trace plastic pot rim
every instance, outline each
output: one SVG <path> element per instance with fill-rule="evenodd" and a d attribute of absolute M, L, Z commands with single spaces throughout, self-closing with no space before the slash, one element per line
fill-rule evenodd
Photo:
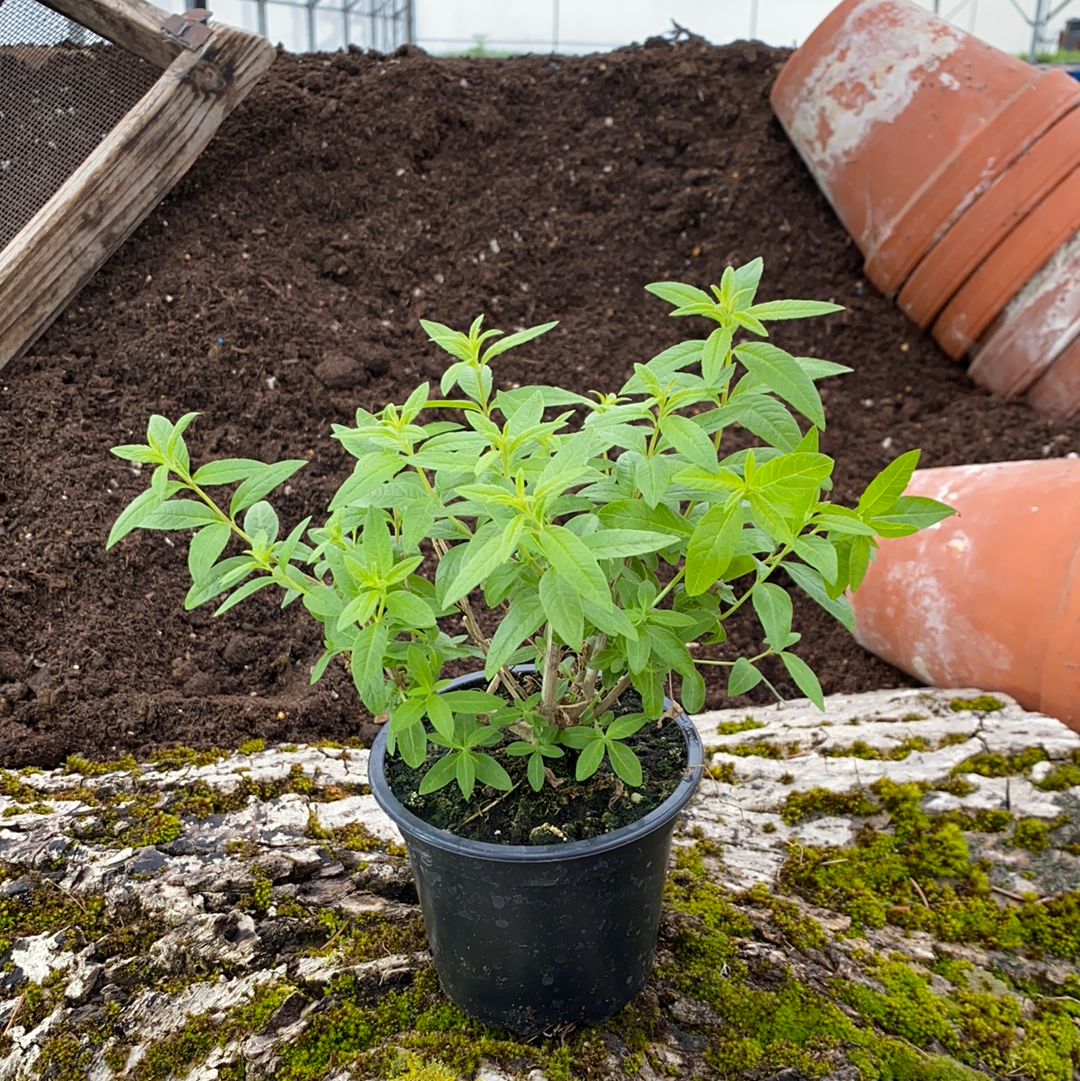
<path fill-rule="evenodd" d="M 636 821 L 597 837 L 545 845 L 503 845 L 461 837 L 449 831 L 433 826 L 408 810 L 391 791 L 384 772 L 388 725 L 381 728 L 369 753 L 369 785 L 377 803 L 404 833 L 415 836 L 418 840 L 455 854 L 497 863 L 525 863 L 537 865 L 591 858 L 619 847 L 670 822 L 681 812 L 696 791 L 704 765 L 704 753 L 700 735 L 689 716 L 683 711 L 672 717 L 686 740 L 687 762 L 683 776 L 676 787 L 660 805 Z M 475 680 L 476 676 L 467 675 L 451 682 L 448 690 L 461 683 Z"/>

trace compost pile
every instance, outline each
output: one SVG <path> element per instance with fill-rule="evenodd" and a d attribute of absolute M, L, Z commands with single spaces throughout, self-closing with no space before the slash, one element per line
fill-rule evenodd
<path fill-rule="evenodd" d="M 298 605 L 280 612 L 267 591 L 214 620 L 209 607 L 184 614 L 186 547 L 164 534 L 136 534 L 108 555 L 103 547 L 111 522 L 148 480 L 108 453 L 112 445 L 142 440 L 149 413 L 202 413 L 188 435 L 194 457 L 309 458 L 275 505 L 287 523 L 322 512 L 352 461 L 330 436 L 330 425 L 404 397 L 422 378 L 437 381 L 444 362 L 416 324 L 421 316 L 464 327 L 479 313 L 503 330 L 559 318 L 557 330 L 499 360 L 501 384 L 555 382 L 579 391 L 618 389 L 635 363 L 702 329 L 642 291 L 651 280 L 714 283 L 727 263 L 765 257 L 762 297 L 831 298 L 847 310 L 826 319 L 776 325 L 773 339 L 793 353 L 846 362 L 855 372 L 823 384 L 828 428 L 821 447 L 837 457 L 836 497 L 854 501 L 869 478 L 898 453 L 921 446 L 924 466 L 1062 455 L 1080 446 L 1080 422 L 1054 422 L 1022 404 L 991 400 L 861 277 L 861 259 L 771 114 L 767 93 L 788 52 L 743 42 L 719 48 L 693 39 L 657 39 L 613 53 L 580 58 L 446 59 L 407 49 L 395 54 L 283 55 L 181 183 L 28 354 L 0 373 L 0 765 L 52 767 L 71 755 L 111 759 L 171 745 L 232 747 L 252 738 L 292 742 L 372 738 L 375 728 L 356 702 L 347 673 L 337 667 L 312 688 L 308 675 L 321 650 L 321 630 Z M 808 600 L 795 605 L 801 652 L 830 693 L 911 684 L 907 677 L 866 653 Z M 753 615 L 732 626 L 727 649 L 758 649 Z M 707 705 L 727 704 L 716 680 Z M 781 692 L 797 693 L 777 671 Z"/>

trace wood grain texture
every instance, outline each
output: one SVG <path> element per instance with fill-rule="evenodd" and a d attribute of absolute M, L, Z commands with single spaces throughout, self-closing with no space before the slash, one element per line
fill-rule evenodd
<path fill-rule="evenodd" d="M 0 368 L 29 347 L 75 294 L 193 164 L 225 118 L 247 94 L 272 62 L 276 51 L 265 39 L 221 25 L 199 52 L 182 51 L 145 96 L 107 136 L 55 194 L 0 253 Z"/>
<path fill-rule="evenodd" d="M 182 50 L 182 46 L 174 40 L 163 35 L 161 28 L 170 14 L 145 0 L 39 0 L 44 4 L 63 15 L 78 22 L 95 33 L 162 69 L 166 69 Z"/>

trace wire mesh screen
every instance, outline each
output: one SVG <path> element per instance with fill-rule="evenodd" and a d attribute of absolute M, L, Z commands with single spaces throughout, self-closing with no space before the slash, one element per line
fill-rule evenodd
<path fill-rule="evenodd" d="M 155 82 L 161 71 L 34 0 L 0 0 L 0 251 L 3 249 Z"/>

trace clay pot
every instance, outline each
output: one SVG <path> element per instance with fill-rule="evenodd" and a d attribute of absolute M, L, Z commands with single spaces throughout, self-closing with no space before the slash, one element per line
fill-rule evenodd
<path fill-rule="evenodd" d="M 1080 228 L 1080 169 L 1068 176 L 1041 200 L 993 250 L 957 291 L 934 324 L 932 335 L 946 353 L 955 359 L 961 359 L 1011 300 L 1019 294 L 1025 285 Z"/>
<path fill-rule="evenodd" d="M 915 268 L 899 293 L 898 304 L 920 328 L 928 327 L 950 299 L 1015 228 L 1026 229 L 1025 216 L 1046 199 L 1048 195 L 1080 165 L 1080 109 L 1073 109 L 1052 126 L 993 181 L 951 225 Z M 1075 86 L 1070 77 L 1061 75 Z"/>
<path fill-rule="evenodd" d="M 1080 85 L 1058 72 L 1045 74 L 967 34 L 908 0 L 843 0 L 790 58 L 775 82 L 770 98 L 777 116 L 838 215 L 866 257 L 866 275 L 884 294 L 893 295 L 931 246 L 1004 169 L 1080 100 Z"/>
<path fill-rule="evenodd" d="M 1080 459 L 1055 459 L 917 470 L 906 493 L 934 497 L 956 507 L 958 514 L 913 536 L 884 541 L 853 600 L 857 640 L 877 655 L 928 684 L 946 687 L 974 687 L 1011 694 L 1023 707 L 1044 712 L 1080 731 Z"/>
<path fill-rule="evenodd" d="M 1041 377 L 1037 379 L 1027 392 L 1027 400 L 1039 410 L 1052 415 L 1068 417 L 1080 411 L 1080 336 L 1061 353 Z"/>
<path fill-rule="evenodd" d="M 968 369 L 969 374 L 976 383 L 1002 396 L 1016 396 L 1024 393 L 1051 368 L 1080 332 L 1080 236 L 1059 249 L 1047 264 L 1025 286 L 985 334 Z"/>

